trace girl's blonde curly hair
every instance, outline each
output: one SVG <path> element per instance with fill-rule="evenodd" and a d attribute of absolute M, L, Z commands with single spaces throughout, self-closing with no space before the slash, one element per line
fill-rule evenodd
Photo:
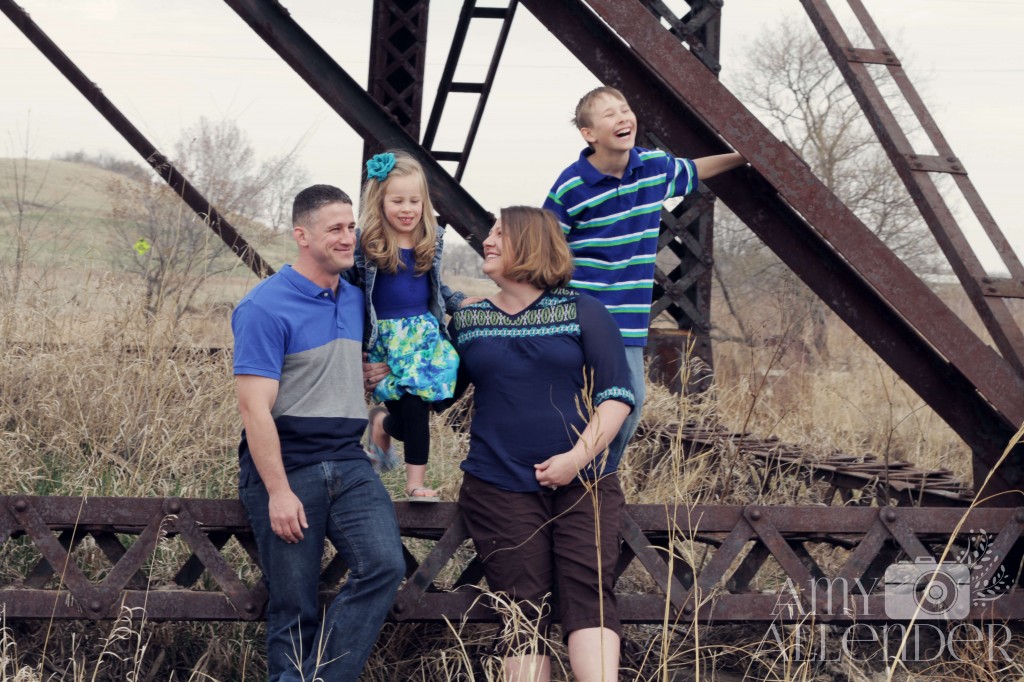
<path fill-rule="evenodd" d="M 393 274 L 405 265 L 401 261 L 399 246 L 393 232 L 385 223 L 383 204 L 387 186 L 392 178 L 419 175 L 422 201 L 422 218 L 413 233 L 414 241 L 415 273 L 421 274 L 430 270 L 435 254 L 438 227 L 423 168 L 417 160 L 406 152 L 394 151 L 395 165 L 383 181 L 373 178 L 368 178 L 362 188 L 359 223 L 361 231 L 360 246 L 367 259 L 375 263 L 379 270 Z"/>

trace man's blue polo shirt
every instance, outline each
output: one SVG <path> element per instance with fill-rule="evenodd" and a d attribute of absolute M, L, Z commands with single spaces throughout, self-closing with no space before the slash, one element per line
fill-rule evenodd
<path fill-rule="evenodd" d="M 367 411 L 362 389 L 363 293 L 359 288 L 341 280 L 337 294 L 318 286 L 286 264 L 279 272 L 260 283 L 241 300 L 231 316 L 234 341 L 234 374 L 263 376 L 279 381 L 279 391 L 272 412 L 280 439 L 283 463 L 286 470 L 324 461 L 366 457 L 360 441 L 367 423 Z M 240 487 L 259 479 L 243 431 L 240 447 Z"/>
<path fill-rule="evenodd" d="M 629 162 L 621 179 L 601 173 L 588 160 L 591 149 L 583 149 L 578 160 L 562 172 L 546 198 L 543 206 L 557 215 L 574 256 L 575 270 L 569 286 L 586 292 L 600 300 L 613 315 L 627 346 L 645 346 L 647 340 L 662 203 L 668 199 L 686 195 L 697 187 L 698 179 L 695 165 L 691 160 L 676 158 L 664 152 L 634 147 L 630 152 Z"/>

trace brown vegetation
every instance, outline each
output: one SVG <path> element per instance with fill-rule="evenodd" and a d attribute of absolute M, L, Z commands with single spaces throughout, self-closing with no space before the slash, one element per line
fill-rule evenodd
<path fill-rule="evenodd" d="M 209 354 L 207 348 L 230 349 L 229 313 L 235 301 L 256 282 L 242 267 L 208 280 L 182 314 L 152 314 L 138 279 L 112 269 L 108 260 L 95 256 L 51 268 L 53 286 L 39 286 L 39 264 L 26 271 L 30 294 L 5 304 L 0 320 L 0 442 L 7 456 L 0 483 L 6 494 L 234 497 L 237 466 L 235 451 L 239 429 L 229 352 Z M 679 444 L 667 445 L 656 435 L 661 425 L 694 422 L 778 438 L 824 454 L 836 449 L 912 461 L 922 468 L 949 468 L 967 477 L 970 467 L 968 450 L 903 383 L 834 317 L 826 316 L 827 358 L 816 352 L 808 338 L 781 326 L 772 311 L 786 302 L 767 292 L 749 307 L 747 321 L 759 342 L 720 341 L 715 348 L 716 387 L 703 398 L 680 398 L 657 386 L 650 386 L 641 436 L 632 446 L 622 471 L 630 503 L 814 504 L 821 500 L 819 489 L 782 478 L 767 491 L 751 485 L 750 463 L 726 445 L 685 457 Z M 0 641 L 0 682 L 104 680 L 262 680 L 262 627 L 249 624 L 149 624 L 136 612 L 111 625 L 5 622 Z M 877 679 L 878 666 L 784 661 L 758 648 L 763 635 L 736 626 L 698 627 L 629 626 L 623 653 L 623 679 Z M 363 679 L 495 679 L 493 661 L 486 655 L 494 627 L 453 623 L 449 626 L 386 625 Z M 436 418 L 429 481 L 449 501 L 456 495 L 467 437 Z M 944 662 L 928 670 L 901 674 L 896 679 L 1004 679 L 1004 673 Z M 25 546 L 8 541 L 0 551 L 0 572 L 14 571 L 30 560 Z M 482 296 L 493 290 L 488 282 L 453 276 L 449 285 Z M 630 571 L 618 583 L 622 592 L 649 578 Z M 396 495 L 403 485 L 402 471 L 386 473 L 385 482 Z M 714 315 L 720 328 L 728 331 L 731 319 L 724 309 Z"/>

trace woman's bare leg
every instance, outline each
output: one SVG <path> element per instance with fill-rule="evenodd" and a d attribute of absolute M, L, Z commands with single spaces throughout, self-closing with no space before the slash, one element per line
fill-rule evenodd
<path fill-rule="evenodd" d="M 577 682 L 617 682 L 619 669 L 620 639 L 615 632 L 606 628 L 585 628 L 570 633 L 568 640 L 568 649 L 570 666 Z"/>
<path fill-rule="evenodd" d="M 551 676 L 550 670 L 551 666 L 550 656 L 534 655 L 508 656 L 504 658 L 503 666 L 505 682 L 550 682 Z"/>

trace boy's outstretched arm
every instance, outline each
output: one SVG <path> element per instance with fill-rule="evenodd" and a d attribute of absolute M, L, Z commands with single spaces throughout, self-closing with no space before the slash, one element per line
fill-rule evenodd
<path fill-rule="evenodd" d="M 733 169 L 745 164 L 746 160 L 737 152 L 723 154 L 704 157 L 692 160 L 697 170 L 697 175 L 700 180 L 705 180 L 719 174 Z"/>

